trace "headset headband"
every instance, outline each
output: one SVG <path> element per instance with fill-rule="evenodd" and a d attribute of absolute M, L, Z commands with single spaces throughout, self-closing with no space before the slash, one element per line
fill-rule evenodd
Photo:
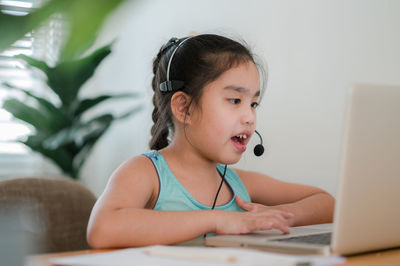
<path fill-rule="evenodd" d="M 178 44 L 172 53 L 168 62 L 167 69 L 167 80 L 161 83 L 159 88 L 161 92 L 165 93 L 179 90 L 180 89 L 184 86 L 184 82 L 179 80 L 170 80 L 169 78 L 170 68 L 172 61 L 173 58 L 177 50 L 181 45 L 192 37 L 188 37 L 183 40 L 179 42 L 179 39 L 173 38 L 169 41 L 173 43 L 174 44 L 178 43 Z"/>

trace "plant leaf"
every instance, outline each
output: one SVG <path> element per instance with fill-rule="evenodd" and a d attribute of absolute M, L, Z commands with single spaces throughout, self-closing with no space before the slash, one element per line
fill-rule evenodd
<path fill-rule="evenodd" d="M 85 51 L 92 46 L 97 37 L 98 33 L 106 18 L 113 10 L 123 2 L 123 0 L 78 0 L 72 1 L 58 0 L 61 2 L 67 2 L 69 7 L 65 11 L 64 13 L 70 23 L 69 25 L 70 33 L 69 37 L 61 53 L 61 59 L 62 61 L 80 58 Z"/>
<path fill-rule="evenodd" d="M 72 142 L 74 134 L 73 133 L 75 129 L 67 127 L 61 130 L 50 136 L 46 139 L 44 141 L 43 146 L 47 149 L 55 150 L 59 148 L 59 147 L 66 146 L 67 144 Z"/>
<path fill-rule="evenodd" d="M 3 83 L 4 86 L 24 93 L 27 96 L 37 101 L 38 105 L 39 112 L 46 116 L 47 118 L 54 128 L 60 129 L 68 125 L 72 121 L 67 116 L 62 110 L 62 109 L 56 107 L 54 104 L 47 100 L 41 97 L 39 97 L 28 91 L 24 89 L 18 88 L 8 83 Z"/>
<path fill-rule="evenodd" d="M 43 6 L 29 14 L 24 16 L 18 16 L 7 14 L 0 12 L 0 51 L 6 49 L 12 44 L 23 37 L 27 33 L 39 27 L 55 13 L 61 13 L 69 22 L 69 34 L 61 53 L 61 59 L 64 61 L 79 58 L 94 42 L 105 19 L 115 8 L 121 4 L 124 0 L 67 0 L 48 0 Z"/>
<path fill-rule="evenodd" d="M 1 36 L 0 41 L 0 51 L 6 49 L 10 46 L 15 42 L 20 39 L 29 31 L 27 25 L 26 25 L 29 20 L 30 15 L 22 16 L 16 16 L 7 14 L 0 12 L 0 32 Z"/>
<path fill-rule="evenodd" d="M 49 0 L 43 7 L 29 14 L 22 16 L 11 15 L 1 12 L 2 9 L 0 5 L 0 36 L 1 34 L 0 43 L 0 51 L 6 49 L 15 42 L 23 37 L 27 33 L 38 27 L 52 15 L 57 10 L 54 10 L 53 1 Z"/>
<path fill-rule="evenodd" d="M 72 156 L 68 153 L 66 149 L 62 148 L 59 148 L 55 150 L 48 149 L 44 147 L 43 148 L 42 142 L 43 144 L 43 138 L 35 135 L 36 136 L 29 136 L 27 140 L 20 142 L 22 143 L 29 147 L 33 150 L 40 153 L 51 160 L 59 167 L 60 167 L 63 172 L 72 177 L 75 177 L 72 175 L 73 171 L 72 160 Z"/>
<path fill-rule="evenodd" d="M 76 100 L 79 90 L 82 86 L 94 73 L 96 69 L 103 59 L 111 53 L 111 47 L 112 43 L 111 43 L 96 50 L 91 54 L 81 59 L 72 61 L 65 61 L 58 64 L 54 67 L 50 67 L 43 61 L 24 55 L 18 55 L 15 57 L 22 59 L 31 66 L 39 69 L 45 73 L 47 77 L 47 83 L 52 90 L 57 94 L 63 104 L 70 107 L 72 103 Z"/>
<path fill-rule="evenodd" d="M 82 86 L 94 73 L 96 69 L 105 57 L 111 53 L 111 43 L 98 49 L 88 56 L 78 60 L 61 62 L 54 67 L 45 72 L 48 78 L 47 82 L 50 88 L 58 95 L 64 106 L 69 107 L 72 102 L 76 100 L 79 90 Z"/>
<path fill-rule="evenodd" d="M 134 108 L 122 115 L 116 118 L 108 123 L 106 121 L 106 125 L 103 128 L 96 131 L 94 131 L 90 134 L 86 135 L 84 139 L 84 144 L 81 148 L 81 150 L 76 156 L 74 159 L 73 164 L 74 170 L 75 168 L 78 173 L 88 156 L 92 149 L 94 145 L 99 139 L 107 130 L 111 125 L 111 123 L 117 119 L 122 119 L 126 118 L 142 109 L 142 105 Z"/>
<path fill-rule="evenodd" d="M 38 131 L 51 132 L 54 130 L 54 126 L 50 122 L 47 117 L 38 110 L 22 102 L 17 99 L 12 98 L 6 100 L 3 105 L 3 108 L 10 112 L 14 117 L 19 119 L 33 126 Z"/>
<path fill-rule="evenodd" d="M 135 93 L 126 93 L 128 94 L 108 95 L 103 95 L 93 98 L 84 99 L 80 101 L 77 103 L 77 107 L 75 109 L 74 116 L 79 116 L 86 111 L 95 106 L 98 104 L 110 99 L 125 98 L 132 97 L 136 97 L 139 95 Z"/>
<path fill-rule="evenodd" d="M 48 71 L 49 71 L 50 68 L 45 62 L 31 57 L 23 54 L 20 54 L 13 57 L 24 60 L 25 62 L 31 66 L 32 66 L 41 70 L 45 73 Z"/>
<path fill-rule="evenodd" d="M 91 135 L 96 135 L 100 132 L 105 130 L 112 122 L 115 118 L 110 114 L 104 114 L 100 116 L 93 119 L 86 123 L 81 122 L 69 128 L 66 128 L 47 138 L 44 142 L 45 147 L 53 149 L 73 143 L 79 151 L 85 144 L 85 140 L 90 138 Z"/>
<path fill-rule="evenodd" d="M 56 130 L 62 129 L 63 128 L 69 124 L 71 119 L 68 118 L 67 115 L 58 108 L 52 103 L 43 98 L 34 95 L 28 91 L 24 90 L 20 90 L 24 93 L 37 101 L 39 105 L 38 107 L 40 112 L 44 114 L 45 114 L 47 118 L 52 125 L 52 127 Z"/>
<path fill-rule="evenodd" d="M 112 123 L 112 120 L 108 121 L 110 122 L 105 122 L 102 126 L 91 132 L 83 137 L 83 140 L 80 144 L 80 151 L 75 157 L 73 162 L 73 166 L 75 170 L 75 171 L 79 172 L 82 166 L 90 153 L 94 146 L 97 142 L 105 133 L 108 130 Z"/>
<path fill-rule="evenodd" d="M 86 143 L 86 144 L 81 150 L 74 158 L 73 163 L 73 168 L 75 172 L 79 173 L 86 160 L 88 157 L 94 146 L 97 141 L 96 139 L 95 141 Z"/>
<path fill-rule="evenodd" d="M 77 133 L 74 140 L 77 147 L 83 147 L 87 141 L 100 135 L 104 133 L 106 129 L 110 126 L 114 119 L 113 115 L 109 114 L 104 114 L 102 115 L 94 118 L 81 126 L 77 132 Z"/>

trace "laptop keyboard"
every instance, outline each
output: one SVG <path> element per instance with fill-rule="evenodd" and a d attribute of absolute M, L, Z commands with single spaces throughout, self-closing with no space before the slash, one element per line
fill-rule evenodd
<path fill-rule="evenodd" d="M 322 234 L 307 235 L 291 237 L 289 238 L 279 239 L 269 240 L 272 241 L 286 242 L 297 243 L 318 244 L 325 245 L 329 245 L 331 241 L 331 233 L 320 233 Z"/>

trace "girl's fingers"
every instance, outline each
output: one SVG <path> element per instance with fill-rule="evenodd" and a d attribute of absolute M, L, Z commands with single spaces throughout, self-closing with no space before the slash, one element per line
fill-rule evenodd
<path fill-rule="evenodd" d="M 264 228 L 262 228 L 262 230 L 275 229 L 277 229 L 281 231 L 286 234 L 290 233 L 290 228 L 285 224 L 287 223 L 283 222 L 279 219 L 274 219 L 272 218 L 267 221 L 264 221 Z"/>
<path fill-rule="evenodd" d="M 242 200 L 238 194 L 236 197 L 236 201 L 239 207 L 245 210 L 250 212 L 252 211 L 256 212 L 254 211 L 262 210 L 258 208 L 258 204 L 253 203 Z M 293 213 L 277 210 L 270 209 L 269 211 L 274 212 L 278 212 L 282 217 L 286 219 L 290 219 L 294 217 L 294 215 Z"/>
<path fill-rule="evenodd" d="M 259 208 L 259 204 L 249 202 L 242 200 L 237 194 L 236 201 L 239 207 L 246 211 L 253 213 L 251 214 L 249 213 L 250 217 L 253 217 L 254 221 L 253 225 L 249 227 L 250 231 L 260 230 L 277 229 L 281 231 L 286 234 L 290 233 L 289 224 L 289 219 L 293 218 L 294 214 L 292 213 L 279 210 L 275 209 L 269 209 L 267 206 L 263 212 L 264 208 Z"/>
<path fill-rule="evenodd" d="M 285 219 L 290 219 L 294 217 L 294 214 L 289 212 L 283 212 L 282 215 Z"/>
<path fill-rule="evenodd" d="M 281 223 L 273 223 L 272 228 L 278 229 L 284 233 L 287 234 L 291 233 L 290 232 L 290 228 L 287 226 Z"/>

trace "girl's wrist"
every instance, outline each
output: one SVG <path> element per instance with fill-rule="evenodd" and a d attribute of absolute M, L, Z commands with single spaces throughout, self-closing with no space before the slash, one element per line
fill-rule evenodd
<path fill-rule="evenodd" d="M 223 224 L 223 220 L 224 214 L 225 211 L 217 210 L 209 210 L 210 219 L 209 219 L 211 222 L 211 233 L 217 233 L 218 229 L 221 224 Z"/>

